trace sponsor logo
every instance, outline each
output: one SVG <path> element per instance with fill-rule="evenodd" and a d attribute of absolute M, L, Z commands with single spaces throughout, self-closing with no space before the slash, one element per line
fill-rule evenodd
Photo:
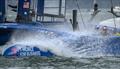
<path fill-rule="evenodd" d="M 21 56 L 19 57 L 26 56 L 40 56 L 41 54 L 41 53 L 40 49 L 36 47 L 24 46 L 18 45 L 14 45 L 16 46 L 12 46 L 8 48 L 3 52 L 3 56 L 19 56 L 17 57 Z"/>
<path fill-rule="evenodd" d="M 19 50 L 19 55 L 22 56 L 40 56 L 41 55 L 40 52 L 41 54 L 40 50 L 37 50 L 33 49 L 38 47 L 31 47 L 27 46 L 22 48 Z"/>
<path fill-rule="evenodd" d="M 48 57 L 53 56 L 53 53 L 49 51 L 45 51 L 39 50 L 41 49 L 35 46 L 31 46 L 33 47 L 29 46 L 15 45 L 13 46 L 12 46 L 8 48 L 3 51 L 3 56 L 9 57 L 13 56 L 11 57 L 21 57 L 34 56 L 44 56 Z"/>

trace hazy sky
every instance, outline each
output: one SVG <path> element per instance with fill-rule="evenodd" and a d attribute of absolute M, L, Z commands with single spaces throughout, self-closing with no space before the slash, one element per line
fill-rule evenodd
<path fill-rule="evenodd" d="M 77 0 L 79 5 L 81 7 L 79 8 L 83 8 L 88 9 L 93 8 L 93 0 Z M 99 6 L 99 8 L 110 8 L 111 6 L 111 0 L 97 0 L 97 2 Z M 69 8 L 73 9 L 71 8 L 76 8 L 76 1 L 75 3 L 76 0 L 66 0 L 67 4 L 67 8 L 71 9 Z M 55 1 L 60 1 L 58 0 L 47 0 L 45 1 L 50 1 L 48 2 L 47 2 L 48 4 L 46 4 L 50 6 L 51 5 L 51 6 L 54 5 L 59 4 L 57 3 L 56 3 L 52 4 L 54 3 L 51 4 L 50 2 Z M 113 4 L 116 5 L 120 5 L 120 0 L 113 0 Z M 11 3 L 14 4 L 16 4 L 14 2 L 16 1 L 14 0 L 7 0 Z"/>
<path fill-rule="evenodd" d="M 77 0 L 79 5 L 81 8 L 88 8 L 86 9 L 90 8 L 93 8 L 93 0 Z M 97 2 L 99 6 L 99 8 L 110 8 L 111 6 L 111 0 L 97 0 Z M 75 8 L 77 6 L 75 5 L 76 1 L 75 3 L 76 0 L 66 0 L 67 2 L 67 8 Z M 116 5 L 120 5 L 120 0 L 113 0 L 113 4 Z"/>

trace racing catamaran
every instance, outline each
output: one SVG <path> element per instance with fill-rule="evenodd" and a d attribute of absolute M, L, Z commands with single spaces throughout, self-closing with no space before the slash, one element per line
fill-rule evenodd
<path fill-rule="evenodd" d="M 65 8 L 66 10 L 64 3 L 65 5 L 65 0 L 58 0 L 58 5 L 59 3 L 58 7 L 52 7 L 55 8 L 59 9 L 56 11 L 59 13 L 53 14 L 48 11 L 50 10 L 47 10 L 51 7 L 43 5 L 48 1 L 44 0 L 18 0 L 14 1 L 4 0 L 0 0 L 0 45 L 4 45 L 11 40 L 11 38 L 13 34 L 16 30 L 35 30 L 48 31 L 44 33 L 51 32 L 56 32 L 54 31 L 50 31 L 49 29 L 45 29 L 46 22 L 47 24 L 54 23 L 52 24 L 57 23 L 55 24 L 60 23 L 60 24 L 65 22 Z M 46 52 L 46 50 L 44 51 L 37 47 L 26 46 L 24 45 L 22 46 L 18 44 L 14 44 L 16 45 L 13 45 L 9 47 L 3 51 L 2 50 L 2 55 L 5 56 L 19 56 L 17 57 L 22 56 L 51 56 L 54 54 L 48 50 Z M 47 9 L 45 9 L 45 7 L 49 8 Z M 14 2 L 15 3 L 10 3 L 10 2 Z M 15 17 L 10 17 L 13 16 Z M 21 34 L 23 33 L 22 31 Z M 52 10 L 54 10 L 53 8 Z M 11 9 L 8 9 L 9 8 Z M 45 12 L 46 11 L 48 12 Z"/>
<path fill-rule="evenodd" d="M 57 56 L 61 55 L 65 56 L 63 54 L 63 51 L 61 50 L 63 46 L 61 44 L 58 48 L 58 44 L 60 43 L 55 43 L 55 45 L 54 45 L 50 42 L 54 42 L 52 43 L 59 41 L 59 39 L 64 41 L 66 44 L 67 42 L 69 47 L 75 49 L 72 51 L 67 49 L 67 46 L 64 53 L 71 57 L 68 53 L 72 53 L 71 52 L 76 56 L 75 54 L 78 53 L 77 56 L 79 56 L 82 54 L 85 56 L 89 56 L 89 55 L 93 56 L 93 55 L 97 56 L 98 53 L 104 54 L 106 54 L 102 56 L 110 55 L 115 56 L 119 56 L 120 54 L 119 37 L 112 37 L 104 40 L 104 39 L 97 37 L 85 35 L 81 36 L 74 36 L 71 34 L 54 30 L 53 29 L 57 29 L 52 25 L 60 24 L 64 25 L 65 21 L 66 6 L 65 3 L 66 0 L 58 0 L 58 6 L 52 7 L 53 8 L 50 12 L 49 10 L 50 10 L 49 6 L 50 6 L 47 2 L 52 1 L 50 0 L 18 0 L 14 1 L 4 0 L 0 0 L 0 45 L 4 47 L 2 47 L 0 48 L 0 52 L 2 56 L 9 57 L 17 57 L 36 56 L 44 56 L 49 57 L 57 55 L 59 55 Z M 78 24 L 77 19 L 77 11 L 75 10 L 73 10 L 73 21 L 71 18 L 69 24 L 72 24 L 73 30 L 76 30 Z M 92 15 L 93 16 L 92 19 L 101 11 L 99 10 L 98 9 L 98 5 L 96 1 L 96 0 L 94 2 L 94 11 Z M 80 10 L 79 4 L 77 0 L 75 0 L 77 2 L 77 6 Z M 104 22 L 111 22 L 113 21 L 109 20 Z M 45 4 L 48 4 L 48 6 L 45 6 Z M 118 19 L 114 21 L 119 21 L 119 19 Z M 103 21 L 100 25 L 101 25 L 104 23 Z M 57 7 L 57 13 L 56 10 L 55 10 Z M 52 29 L 50 28 L 51 25 Z M 53 39 L 54 41 L 50 40 Z M 61 53 L 59 54 L 58 54 L 55 53 Z M 54 3 L 53 1 L 54 5 L 56 2 Z M 62 43 L 61 41 L 60 44 Z M 116 42 L 117 44 L 114 43 Z M 52 49 L 54 48 L 55 50 Z"/>

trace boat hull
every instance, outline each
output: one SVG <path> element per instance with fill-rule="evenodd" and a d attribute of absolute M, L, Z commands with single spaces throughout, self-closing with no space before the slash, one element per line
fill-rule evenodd
<path fill-rule="evenodd" d="M 13 29 L 6 29 L 2 28 L 1 30 L 0 28 L 0 45 L 3 45 L 7 43 L 10 39 L 12 35 L 13 31 Z"/>

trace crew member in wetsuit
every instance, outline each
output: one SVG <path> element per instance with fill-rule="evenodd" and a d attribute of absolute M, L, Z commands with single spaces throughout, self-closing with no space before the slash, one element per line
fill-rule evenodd
<path fill-rule="evenodd" d="M 102 35 L 107 36 L 108 35 L 108 31 L 107 26 L 103 26 L 101 31 Z"/>

